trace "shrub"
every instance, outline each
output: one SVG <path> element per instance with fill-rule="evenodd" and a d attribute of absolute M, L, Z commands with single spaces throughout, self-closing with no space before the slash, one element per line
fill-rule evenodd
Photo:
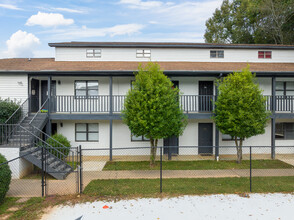
<path fill-rule="evenodd" d="M 5 122 L 19 107 L 19 104 L 12 101 L 8 99 L 2 100 L 0 97 L 0 124 Z M 21 115 L 21 111 L 19 111 L 18 114 L 15 115 L 16 119 L 15 123 L 17 122 Z"/>
<path fill-rule="evenodd" d="M 63 153 L 64 155 L 64 156 L 59 154 L 59 153 L 53 150 L 50 150 L 48 151 L 57 157 L 61 159 L 64 159 L 69 153 L 69 152 L 71 145 L 67 138 L 61 134 L 54 134 L 54 135 L 50 137 L 52 138 L 48 138 L 46 142 L 58 151 Z M 65 149 L 61 144 L 62 144 L 66 147 Z M 57 140 L 59 142 L 56 142 Z M 53 138 L 54 140 L 52 140 Z M 54 141 L 55 139 L 56 141 Z M 58 143 L 62 143 L 60 144 Z"/>
<path fill-rule="evenodd" d="M 2 203 L 8 190 L 9 190 L 9 186 L 11 181 L 11 171 L 8 164 L 5 164 L 0 166 L 0 204 Z M 0 154 L 0 164 L 1 164 L 7 161 L 5 157 L 4 156 Z"/>

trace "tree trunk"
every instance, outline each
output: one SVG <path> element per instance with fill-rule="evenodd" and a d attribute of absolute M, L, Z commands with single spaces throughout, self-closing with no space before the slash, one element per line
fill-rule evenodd
<path fill-rule="evenodd" d="M 153 166 L 155 166 L 156 155 L 157 149 L 158 139 L 155 139 L 155 140 L 151 138 L 150 139 L 151 148 L 150 151 L 150 164 L 151 168 Z"/>
<path fill-rule="evenodd" d="M 240 139 L 239 145 L 238 142 L 237 137 L 235 137 L 235 141 L 237 152 L 237 163 L 241 163 L 242 161 L 242 149 L 243 139 Z"/>

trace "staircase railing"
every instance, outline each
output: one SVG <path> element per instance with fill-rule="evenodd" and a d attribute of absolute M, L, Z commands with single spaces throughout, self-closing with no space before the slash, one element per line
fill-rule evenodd
<path fill-rule="evenodd" d="M 56 152 L 56 153 L 60 153 L 66 158 L 64 158 L 68 163 L 70 165 L 73 167 L 74 165 L 74 158 L 75 152 L 71 150 L 71 149 L 50 136 L 38 128 L 33 125 L 30 125 L 32 130 L 32 133 L 36 135 L 43 135 L 43 136 L 46 142 L 49 139 L 55 143 L 58 147 L 53 147 Z M 69 152 L 68 154 L 66 153 L 67 151 Z"/>
<path fill-rule="evenodd" d="M 43 140 L 35 134 L 30 130 L 24 127 L 19 124 L 2 124 L 1 127 L 4 131 L 9 131 L 13 129 L 14 129 L 13 135 L 12 132 L 4 132 L 1 136 L 2 140 L 0 142 L 4 143 L 8 147 L 16 147 L 23 148 L 41 146 L 46 148 L 52 155 L 66 163 L 68 162 L 67 157 L 69 155 L 67 155 L 62 152 L 57 148 L 53 147 L 45 141 Z"/>
<path fill-rule="evenodd" d="M 17 124 L 21 123 L 28 114 L 29 112 L 29 108 L 30 98 L 27 98 L 18 108 L 5 122 L 5 124 Z"/>
<path fill-rule="evenodd" d="M 9 138 L 13 133 L 15 129 L 15 126 L 6 126 L 4 125 L 11 124 L 20 124 L 28 114 L 29 112 L 30 97 L 26 99 L 17 109 L 4 123 L 5 124 L 0 124 L 0 144 L 6 144 L 8 140 L 7 138 Z"/>
<path fill-rule="evenodd" d="M 42 111 L 45 105 L 48 103 L 49 99 L 48 97 L 29 123 L 31 129 L 33 134 L 37 136 L 42 135 L 44 136 L 46 142 L 47 138 L 48 139 L 52 140 L 58 147 L 53 147 L 50 145 L 51 147 L 49 151 L 51 153 L 55 155 L 59 155 L 60 156 L 59 159 L 61 159 L 61 157 L 68 162 L 74 166 L 74 162 L 73 161 L 74 157 L 71 155 L 74 155 L 74 152 L 64 145 L 47 134 L 35 126 L 34 125 L 34 121 L 41 112 L 42 114 Z M 67 156 L 70 155 L 69 157 Z"/>
<path fill-rule="evenodd" d="M 31 125 L 33 121 L 34 121 L 38 114 L 39 115 L 40 114 L 44 107 L 47 103 L 49 99 L 50 98 L 47 98 L 40 108 L 36 114 L 35 112 L 35 114 L 29 123 Z"/>

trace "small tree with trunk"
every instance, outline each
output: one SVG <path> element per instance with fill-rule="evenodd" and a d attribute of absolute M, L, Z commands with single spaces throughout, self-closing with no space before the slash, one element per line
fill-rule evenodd
<path fill-rule="evenodd" d="M 230 135 L 235 141 L 237 152 L 237 162 L 241 164 L 242 158 L 242 147 L 243 141 L 247 138 L 264 133 L 269 114 L 266 109 L 266 98 L 263 96 L 262 91 L 256 81 L 255 75 L 251 73 L 248 67 L 239 72 L 235 72 L 222 79 L 218 80 L 219 95 L 215 104 L 216 105 L 214 120 L 218 129 L 224 134 Z"/>
<path fill-rule="evenodd" d="M 132 84 L 132 89 L 129 90 L 126 97 L 124 105 L 124 109 L 122 112 L 124 124 L 127 124 L 132 134 L 136 136 L 144 136 L 150 140 L 151 149 L 150 156 L 150 165 L 153 166 L 155 162 L 158 140 L 172 136 L 180 136 L 183 132 L 187 122 L 185 115 L 184 115 L 179 103 L 179 88 L 173 88 L 173 85 L 169 78 L 163 74 L 163 72 L 160 68 L 159 64 L 150 62 L 146 66 L 139 65 L 137 74 L 135 72 L 135 80 Z"/>

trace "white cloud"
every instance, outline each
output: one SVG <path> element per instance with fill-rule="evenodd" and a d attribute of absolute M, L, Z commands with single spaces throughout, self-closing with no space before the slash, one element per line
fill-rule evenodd
<path fill-rule="evenodd" d="M 71 29 L 65 30 L 56 30 L 56 37 L 64 39 L 66 38 L 69 39 L 73 39 L 73 38 L 77 39 L 96 37 L 103 37 L 108 35 L 108 36 L 112 37 L 120 35 L 130 35 L 134 34 L 139 33 L 141 29 L 143 29 L 144 26 L 140 24 L 125 24 L 123 25 L 116 25 L 112 27 L 102 28 L 87 28 L 86 26 L 82 26 L 82 28 Z"/>
<path fill-rule="evenodd" d="M 133 0 L 120 0 L 119 4 L 124 4 L 128 5 L 129 8 L 136 9 L 141 9 L 145 10 L 162 6 L 163 4 L 163 2 L 159 1 L 149 1 Z"/>
<path fill-rule="evenodd" d="M 0 8 L 2 8 L 14 10 L 22 10 L 22 9 L 17 7 L 17 6 L 9 4 L 0 4 Z"/>
<path fill-rule="evenodd" d="M 170 2 L 152 1 L 130 0 L 120 0 L 119 4 L 125 4 L 128 8 L 137 9 L 148 9 L 153 8 L 145 12 L 148 13 L 148 17 L 153 17 L 151 18 L 158 22 L 158 24 L 171 26 L 178 25 L 184 26 L 191 25 L 203 26 L 204 22 L 212 15 L 216 8 L 220 6 L 223 0 L 209 0 L 200 2 L 196 1 L 189 1 L 177 3 Z M 142 10 L 141 16 L 145 16 L 144 12 Z"/>
<path fill-rule="evenodd" d="M 58 13 L 46 13 L 38 12 L 38 14 L 37 15 L 33 15 L 27 20 L 26 25 L 29 26 L 39 25 L 45 27 L 59 26 L 70 25 L 74 23 L 74 20 L 72 19 L 65 19 L 63 15 Z"/>
<path fill-rule="evenodd" d="M 6 41 L 7 49 L 6 53 L 4 54 L 8 57 L 33 57 L 33 50 L 40 44 L 40 40 L 34 35 L 32 33 L 28 33 L 24 31 L 20 30 L 18 30 L 18 31 L 11 35 L 10 39 Z"/>
<path fill-rule="evenodd" d="M 62 11 L 72 13 L 79 13 L 82 14 L 87 12 L 83 10 L 79 10 L 67 8 L 52 8 L 52 10 L 58 11 Z"/>

